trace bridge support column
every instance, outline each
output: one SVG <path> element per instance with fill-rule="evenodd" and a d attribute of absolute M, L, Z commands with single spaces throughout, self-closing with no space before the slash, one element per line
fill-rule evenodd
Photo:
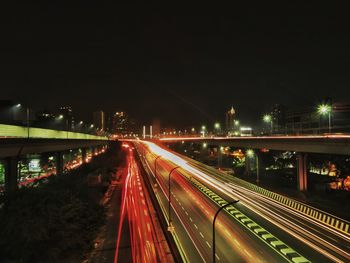
<path fill-rule="evenodd" d="M 63 167 L 64 163 L 63 158 L 63 152 L 57 152 L 56 155 L 56 173 L 57 175 L 61 175 L 63 172 Z"/>
<path fill-rule="evenodd" d="M 298 153 L 296 157 L 297 165 L 297 178 L 298 190 L 301 191 L 307 191 L 307 154 L 305 153 Z"/>
<path fill-rule="evenodd" d="M 218 162 L 218 167 L 222 167 L 222 153 L 220 144 L 217 148 L 217 152 Z"/>
<path fill-rule="evenodd" d="M 5 191 L 6 195 L 10 196 L 12 194 L 17 190 L 18 186 L 18 157 L 16 156 L 12 157 L 9 157 L 5 159 Z"/>
<path fill-rule="evenodd" d="M 264 166 L 262 160 L 262 153 L 260 151 L 256 151 L 255 162 L 256 160 L 256 183 L 259 184 L 260 182 L 260 176 L 262 171 L 264 171 Z"/>
<path fill-rule="evenodd" d="M 82 163 L 85 164 L 86 163 L 87 153 L 87 149 L 86 148 L 82 148 Z"/>

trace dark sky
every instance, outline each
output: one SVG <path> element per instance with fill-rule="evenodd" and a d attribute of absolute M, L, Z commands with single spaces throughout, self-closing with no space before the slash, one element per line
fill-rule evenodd
<path fill-rule="evenodd" d="M 350 23 L 345 6 L 320 6 L 314 3 L 299 5 L 295 3 L 269 6 L 263 5 L 258 6 L 251 2 L 244 6 L 208 6 L 176 6 L 106 5 L 84 3 L 80 6 L 67 6 L 52 3 L 48 6 L 18 3 L 3 9 L 0 51 L 0 75 L 1 97 L 23 101 L 34 108 L 54 108 L 63 104 L 70 104 L 79 118 L 90 119 L 92 111 L 99 109 L 108 111 L 124 109 L 141 122 L 151 121 L 155 117 L 159 117 L 164 125 L 188 125 L 213 122 L 224 118 L 224 113 L 232 104 L 236 109 L 239 118 L 246 123 L 255 122 L 275 103 L 281 103 L 293 108 L 305 105 L 313 105 L 328 95 L 339 101 L 350 101 Z"/>

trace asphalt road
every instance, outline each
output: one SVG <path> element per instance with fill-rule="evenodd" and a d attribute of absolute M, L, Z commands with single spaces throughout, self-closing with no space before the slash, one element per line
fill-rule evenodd
<path fill-rule="evenodd" d="M 169 171 L 177 165 L 181 167 L 172 172 L 171 189 L 172 219 L 183 250 L 189 258 L 194 255 L 202 261 L 211 262 L 212 254 L 212 224 L 213 216 L 220 206 L 194 186 L 191 178 L 204 185 L 224 200 L 229 201 L 237 199 L 241 200 L 235 206 L 239 212 L 246 216 L 251 223 L 252 231 L 226 211 L 222 211 L 217 219 L 216 230 L 217 243 L 216 250 L 216 258 L 218 262 L 288 262 L 350 262 L 350 244 L 348 236 L 342 235 L 322 224 L 316 222 L 270 199 L 245 188 L 230 176 L 218 172 L 201 164 L 148 143 L 140 152 L 144 159 L 149 171 L 151 180 L 158 184 L 158 194 L 165 208 L 168 204 L 168 183 Z M 260 231 L 255 224 L 274 237 L 274 241 L 264 240 L 254 233 Z M 155 160 L 157 156 L 157 175 L 154 174 Z M 193 242 L 192 247 L 186 244 Z M 164 213 L 168 214 L 167 209 L 164 209 Z"/>

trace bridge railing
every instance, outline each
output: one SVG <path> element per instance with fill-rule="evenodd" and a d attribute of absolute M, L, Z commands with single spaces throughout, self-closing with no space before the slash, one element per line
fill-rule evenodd
<path fill-rule="evenodd" d="M 0 124 L 0 137 L 13 138 L 19 138 L 42 139 L 72 139 L 95 140 L 108 140 L 108 137 L 104 136 L 100 136 L 82 133 L 73 132 L 48 129 L 18 126 L 12 125 Z"/>

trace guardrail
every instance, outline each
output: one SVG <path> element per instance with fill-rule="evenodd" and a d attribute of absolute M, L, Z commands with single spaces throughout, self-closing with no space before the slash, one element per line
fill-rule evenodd
<path fill-rule="evenodd" d="M 18 126 L 12 125 L 0 124 L 0 137 L 13 138 L 18 138 L 41 139 L 69 139 L 92 140 L 108 140 L 108 137 L 104 136 L 99 136 L 88 134 L 65 131 L 54 130 L 50 129 L 38 128 Z"/>
<path fill-rule="evenodd" d="M 252 233 L 283 257 L 289 262 L 306 263 L 310 261 L 304 257 L 288 245 L 269 232 L 240 211 L 234 206 L 231 205 L 223 209 L 230 215 L 230 216 L 236 220 Z M 197 180 L 190 176 L 182 174 L 184 177 L 201 192 L 209 198 L 214 202 L 220 207 L 221 207 L 229 203 L 225 199 L 213 192 L 212 190 L 205 186 Z"/>
<path fill-rule="evenodd" d="M 236 180 L 240 185 L 244 185 L 246 188 L 261 194 L 262 195 L 268 197 L 281 204 L 308 217 L 319 222 L 324 224 L 328 226 L 349 236 L 350 236 L 350 222 L 311 206 L 295 200 L 268 190 L 245 181 L 241 179 L 235 177 L 234 180 Z"/>

